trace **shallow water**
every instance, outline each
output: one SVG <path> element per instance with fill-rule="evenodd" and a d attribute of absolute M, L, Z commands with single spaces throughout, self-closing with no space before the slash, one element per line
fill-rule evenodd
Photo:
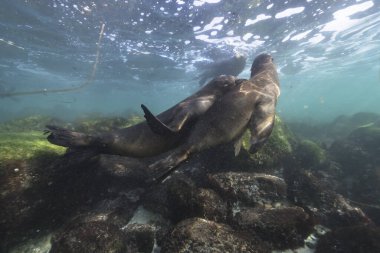
<path fill-rule="evenodd" d="M 57 122 L 67 127 L 79 119 L 83 128 L 103 129 L 107 130 L 126 125 L 125 119 L 115 120 L 116 116 L 126 118 L 134 115 L 143 115 L 139 104 L 146 104 L 155 114 L 163 111 L 200 89 L 197 77 L 208 64 L 228 58 L 239 52 L 247 57 L 247 63 L 239 78 L 249 78 L 251 64 L 255 56 L 263 52 L 271 53 L 277 66 L 281 85 L 281 94 L 277 106 L 277 114 L 298 138 L 313 140 L 332 156 L 336 155 L 337 168 L 344 170 L 346 174 L 333 177 L 343 184 L 337 191 L 363 205 L 380 205 L 376 199 L 379 189 L 373 189 L 368 177 L 380 183 L 379 160 L 373 156 L 379 151 L 380 107 L 380 0 L 290 0 L 286 1 L 264 0 L 196 0 L 186 1 L 178 0 L 146 1 L 139 0 L 81 1 L 63 0 L 1 0 L 0 8 L 0 155 L 1 182 L 5 181 L 2 195 L 7 201 L 37 182 L 50 183 L 50 175 L 45 178 L 40 170 L 27 172 L 38 165 L 29 165 L 29 158 L 45 152 L 61 155 L 64 150 L 48 144 L 41 133 L 45 123 Z M 27 252 L 36 242 L 34 252 L 47 252 L 50 235 L 46 237 L 21 233 L 19 243 L 12 242 L 13 252 Z M 357 167 L 373 174 L 352 184 L 352 163 L 357 157 L 335 141 L 343 139 L 354 146 L 353 150 L 366 150 Z M 21 196 L 15 208 L 22 209 L 25 197 L 38 202 L 38 192 Z M 28 245 L 28 236 L 38 238 Z M 368 185 L 367 189 L 358 189 L 358 185 Z M 41 198 L 51 198 L 48 193 Z M 349 154 L 346 158 L 340 152 Z M 55 224 L 53 230 L 61 226 Z"/>
<path fill-rule="evenodd" d="M 156 1 L 23 1 L 2 1 L 1 16 L 0 59 L 1 87 L 0 112 L 1 120 L 37 113 L 70 118 L 87 113 L 98 112 L 125 116 L 130 111 L 140 112 L 139 105 L 143 103 L 148 104 L 155 112 L 159 112 L 197 90 L 198 86 L 193 79 L 200 71 L 193 65 L 198 61 L 228 58 L 236 51 L 246 54 L 249 58 L 244 72 L 240 76 L 246 79 L 249 75 L 249 66 L 254 56 L 261 52 L 271 52 L 279 68 L 282 90 L 278 111 L 285 118 L 303 120 L 326 121 L 342 114 L 351 114 L 361 111 L 379 112 L 380 71 L 379 28 L 380 18 L 378 1 L 287 1 L 280 3 L 269 1 Z M 96 57 L 100 28 L 104 24 L 104 36 L 101 41 L 100 56 L 94 79 L 83 89 L 59 93 L 49 93 L 54 90 L 77 87 L 85 83 L 91 74 Z M 38 95 L 5 96 L 17 92 L 37 91 L 43 91 Z"/>

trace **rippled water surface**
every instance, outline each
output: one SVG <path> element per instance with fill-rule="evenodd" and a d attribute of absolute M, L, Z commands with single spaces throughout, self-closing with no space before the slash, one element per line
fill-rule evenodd
<path fill-rule="evenodd" d="M 1 120 L 37 113 L 69 118 L 95 112 L 123 115 L 139 110 L 139 104 L 144 103 L 150 106 L 154 112 L 159 112 L 194 92 L 199 87 L 195 78 L 201 70 L 195 66 L 203 61 L 212 61 L 231 57 L 236 51 L 248 56 L 246 68 L 240 76 L 245 78 L 249 77 L 249 66 L 254 56 L 261 52 L 271 52 L 278 66 L 282 90 L 278 111 L 285 119 L 305 119 L 319 121 L 329 120 L 341 114 L 351 114 L 361 111 L 379 112 L 380 72 L 380 2 L 372 0 L 344 0 L 340 1 L 294 0 L 284 1 L 262 0 L 225 1 L 221 0 L 177 1 L 172 0 L 160 1 L 117 0 L 109 1 L 83 1 L 59 0 L 45 1 L 3 0 L 0 9 L 0 110 Z M 104 34 L 98 49 L 99 34 L 104 23 Z M 56 93 L 52 91 L 68 89 L 75 90 Z M 74 89 L 85 84 L 83 89 Z M 100 56 L 96 65 L 97 52 Z M 27 93 L 37 91 L 33 96 Z M 10 96 L 16 92 L 22 95 Z"/>

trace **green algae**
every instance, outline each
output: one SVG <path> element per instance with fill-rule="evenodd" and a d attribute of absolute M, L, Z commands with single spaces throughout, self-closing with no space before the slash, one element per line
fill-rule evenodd
<path fill-rule="evenodd" d="M 54 155 L 61 155 L 65 153 L 66 148 L 61 147 L 49 143 L 46 138 L 42 131 L 35 131 L 13 132 L 6 132 L 2 131 L 4 132 L 0 132 L 0 161 L 15 160 L 19 160 L 30 159 L 42 155 L 42 153 Z"/>
<path fill-rule="evenodd" d="M 276 116 L 275 120 L 275 124 L 272 132 L 266 143 L 255 153 L 249 155 L 250 161 L 257 165 L 264 166 L 272 166 L 279 163 L 281 159 L 285 157 L 286 155 L 290 155 L 293 151 L 293 146 L 295 142 L 295 137 L 278 116 Z M 242 146 L 244 150 L 249 151 L 250 134 L 248 130 L 244 135 L 243 138 Z"/>
<path fill-rule="evenodd" d="M 310 140 L 303 140 L 298 144 L 297 151 L 297 157 L 300 161 L 303 166 L 308 167 L 317 167 L 323 164 L 328 160 L 326 151 L 322 148 L 316 143 Z"/>
<path fill-rule="evenodd" d="M 37 115 L 33 115 L 27 117 L 16 119 L 6 122 L 0 124 L 0 162 L 15 160 L 21 160 L 46 157 L 45 155 L 52 156 L 65 154 L 66 148 L 55 145 L 48 142 L 43 132 L 47 124 L 52 124 L 67 128 L 85 132 L 104 131 L 110 131 L 114 129 L 128 127 L 141 122 L 145 119 L 140 116 L 132 115 L 128 118 L 114 117 L 104 117 L 96 116 L 78 119 L 73 123 L 66 123 L 50 118 L 52 117 Z"/>

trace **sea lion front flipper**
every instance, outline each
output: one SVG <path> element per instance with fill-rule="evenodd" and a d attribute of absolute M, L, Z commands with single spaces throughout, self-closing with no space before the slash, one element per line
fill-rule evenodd
<path fill-rule="evenodd" d="M 234 151 L 235 157 L 238 156 L 238 155 L 240 152 L 243 140 L 243 136 L 240 137 L 240 138 L 235 141 L 234 146 Z"/>
<path fill-rule="evenodd" d="M 273 129 L 275 120 L 275 101 L 269 101 L 266 103 L 262 103 L 258 105 L 254 114 L 251 119 L 249 128 L 251 133 L 249 153 L 254 153 L 264 144 L 269 137 Z"/>
<path fill-rule="evenodd" d="M 145 105 L 141 104 L 141 108 L 142 108 L 144 112 L 144 116 L 146 119 L 148 125 L 153 132 L 159 135 L 163 135 L 166 136 L 170 135 L 177 134 L 176 132 L 172 130 L 162 122 L 155 116 L 150 112 L 150 111 Z"/>

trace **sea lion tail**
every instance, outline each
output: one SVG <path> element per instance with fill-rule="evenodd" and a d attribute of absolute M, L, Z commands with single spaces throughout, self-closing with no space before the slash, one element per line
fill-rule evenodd
<path fill-rule="evenodd" d="M 91 144 L 92 137 L 93 136 L 82 133 L 69 130 L 59 127 L 51 125 L 46 125 L 46 129 L 47 128 L 44 132 L 44 134 L 48 134 L 47 139 L 50 143 L 61 146 L 68 147 L 83 147 L 87 146 Z"/>

